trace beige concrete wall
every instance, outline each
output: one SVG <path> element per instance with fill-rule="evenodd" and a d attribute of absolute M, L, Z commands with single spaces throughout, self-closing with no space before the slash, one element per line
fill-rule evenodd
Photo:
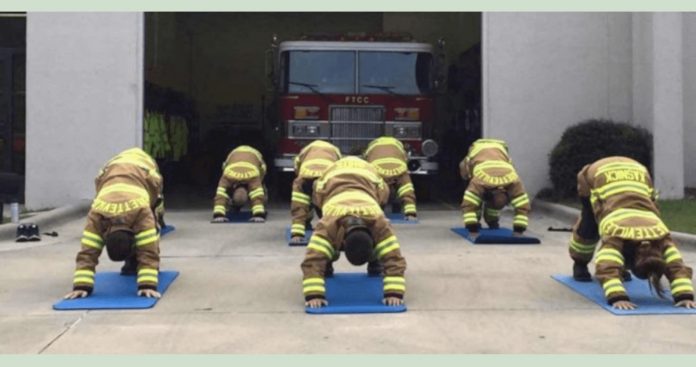
<path fill-rule="evenodd" d="M 143 42 L 143 13 L 38 13 L 30 12 L 27 18 L 27 135 L 26 206 L 30 209 L 60 206 L 79 199 L 88 199 L 94 196 L 93 178 L 107 159 L 123 149 L 141 145 L 142 136 Z"/>

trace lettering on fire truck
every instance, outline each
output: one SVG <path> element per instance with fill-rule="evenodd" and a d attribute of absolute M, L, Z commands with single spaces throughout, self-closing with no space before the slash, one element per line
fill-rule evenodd
<path fill-rule="evenodd" d="M 355 96 L 346 96 L 345 99 L 345 103 L 368 104 L 369 103 L 369 97 L 367 96 L 357 96 L 353 95 Z"/>

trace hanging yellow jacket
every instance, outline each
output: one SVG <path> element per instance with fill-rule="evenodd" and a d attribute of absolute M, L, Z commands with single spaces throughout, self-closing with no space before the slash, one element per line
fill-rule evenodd
<path fill-rule="evenodd" d="M 417 215 L 415 190 L 408 171 L 407 162 L 407 155 L 405 150 L 401 141 L 392 137 L 385 136 L 376 139 L 371 142 L 366 149 L 364 155 L 365 159 L 374 165 L 379 173 L 396 194 L 403 205 L 403 215 Z"/>
<path fill-rule="evenodd" d="M 291 209 L 292 223 L 291 230 L 292 236 L 304 236 L 305 232 L 305 223 L 310 218 L 312 189 L 311 188 L 312 182 L 323 174 L 326 169 L 336 161 L 342 157 L 339 149 L 330 143 L 320 140 L 316 140 L 304 147 L 294 160 L 294 166 L 296 177 L 293 182 L 292 188 Z"/>

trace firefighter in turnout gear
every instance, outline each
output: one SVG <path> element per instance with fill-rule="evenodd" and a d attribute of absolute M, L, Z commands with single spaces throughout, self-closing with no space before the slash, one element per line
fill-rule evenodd
<path fill-rule="evenodd" d="M 314 203 L 322 208 L 323 216 L 317 225 L 307 247 L 305 258 L 301 266 L 303 273 L 303 290 L 306 306 L 314 308 L 328 305 L 325 295 L 325 277 L 331 276 L 333 272 L 332 262 L 338 259 L 340 251 L 344 251 L 349 263 L 358 266 L 369 262 L 368 275 L 384 275 L 384 303 L 392 306 L 402 304 L 405 291 L 405 278 L 406 260 L 401 256 L 399 243 L 380 206 L 388 201 L 389 189 L 372 164 L 356 157 L 347 157 L 336 162 L 315 182 Z M 383 265 L 382 269 L 369 266 L 372 264 Z"/>
<path fill-rule="evenodd" d="M 252 217 L 249 221 L 256 222 L 265 222 L 266 212 L 264 204 L 266 196 L 263 181 L 266 171 L 266 166 L 259 151 L 249 146 L 243 145 L 231 151 L 222 167 L 222 176 L 219 181 L 214 199 L 213 222 L 228 222 L 227 211 L 231 205 L 233 211 L 239 211 L 250 199 L 251 205 Z"/>
<path fill-rule="evenodd" d="M 157 291 L 159 268 L 159 230 L 155 213 L 161 200 L 162 180 L 156 163 L 149 155 L 139 148 L 133 148 L 120 153 L 109 161 L 99 173 L 95 181 L 97 193 L 87 217 L 87 223 L 82 235 L 81 248 L 76 257 L 76 267 L 73 280 L 73 290 L 64 297 L 70 299 L 85 297 L 92 293 L 94 286 L 95 271 L 99 257 L 105 246 L 110 259 L 114 261 L 127 261 L 121 274 L 137 273 L 138 296 L 160 298 Z"/>
<path fill-rule="evenodd" d="M 461 206 L 463 213 L 463 220 L 466 227 L 474 237 L 479 231 L 479 223 L 481 212 L 489 228 L 495 229 L 499 227 L 500 210 L 509 203 L 514 207 L 513 231 L 516 236 L 521 235 L 526 229 L 528 225 L 528 216 L 530 209 L 530 201 L 522 182 L 511 162 L 505 142 L 494 139 L 478 139 L 471 146 L 467 155 L 459 164 L 461 177 L 469 182 L 464 194 Z"/>
<path fill-rule="evenodd" d="M 573 229 L 569 251 L 574 262 L 573 273 L 575 279 L 581 281 L 592 281 L 587 266 L 594 254 L 597 242 L 601 240 L 601 245 L 595 256 L 596 276 L 602 286 L 608 303 L 619 309 L 632 309 L 636 307 L 630 300 L 622 283 L 623 274 L 628 268 L 640 279 L 649 279 L 661 298 L 662 292 L 660 281 L 664 274 L 670 282 L 672 296 L 677 307 L 696 308 L 692 279 L 692 269 L 685 264 L 679 251 L 670 236 L 669 230 L 662 221 L 655 201 L 656 195 L 649 172 L 643 165 L 629 158 L 616 156 L 602 159 L 585 166 L 578 174 L 578 192 L 582 205 L 582 213 Z"/>
<path fill-rule="evenodd" d="M 396 195 L 402 204 L 402 210 L 406 220 L 415 220 L 417 216 L 415 190 L 409 175 L 407 164 L 407 154 L 402 143 L 398 140 L 392 137 L 384 137 L 376 138 L 369 144 L 364 153 L 365 159 L 374 165 L 379 173 L 392 190 Z"/>
<path fill-rule="evenodd" d="M 329 143 L 321 140 L 317 140 L 304 147 L 294 160 L 294 167 L 296 174 L 292 187 L 291 209 L 292 221 L 291 230 L 292 242 L 298 243 L 304 240 L 306 228 L 311 230 L 312 210 L 316 210 L 311 202 L 312 198 L 312 190 L 314 181 L 321 176 L 328 167 L 341 158 L 340 149 Z"/>

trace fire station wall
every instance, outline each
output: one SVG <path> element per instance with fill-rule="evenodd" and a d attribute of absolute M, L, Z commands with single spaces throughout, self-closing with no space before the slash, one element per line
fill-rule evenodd
<path fill-rule="evenodd" d="M 696 100 L 696 13 L 683 13 L 684 35 L 683 34 L 684 59 L 683 65 L 684 89 L 684 159 L 685 185 L 688 187 L 696 187 L 696 103 L 692 103 Z"/>
<path fill-rule="evenodd" d="M 504 139 L 509 143 L 512 157 L 530 194 L 535 194 L 542 188 L 550 185 L 548 170 L 548 155 L 567 127 L 588 118 L 607 118 L 619 121 L 630 121 L 632 116 L 631 15 L 623 13 L 483 13 L 483 64 L 484 136 Z"/>
<path fill-rule="evenodd" d="M 26 206 L 31 209 L 60 206 L 80 199 L 91 199 L 94 194 L 94 176 L 109 157 L 126 148 L 141 145 L 142 136 L 143 42 L 143 13 L 35 13 L 27 14 L 27 149 Z"/>

